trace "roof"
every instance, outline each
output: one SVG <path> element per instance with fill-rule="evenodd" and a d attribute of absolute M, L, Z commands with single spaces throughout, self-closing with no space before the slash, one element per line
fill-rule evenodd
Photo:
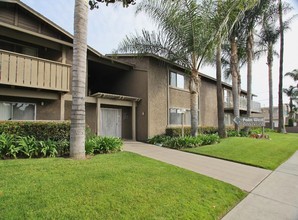
<path fill-rule="evenodd" d="M 106 56 L 111 57 L 150 57 L 156 59 L 157 59 L 164 62 L 174 66 L 181 69 L 186 70 L 186 68 L 181 65 L 171 61 L 162 57 L 151 53 L 146 53 L 148 54 L 106 54 Z M 200 76 L 211 81 L 216 83 L 218 81 L 213 77 L 209 76 L 200 72 Z M 222 82 L 222 85 L 229 88 L 233 88 L 231 87 L 233 86 L 225 82 Z M 247 94 L 247 91 L 243 90 L 241 90 L 242 93 Z M 258 95 L 253 94 L 253 96 L 255 96 L 256 97 Z"/>
<path fill-rule="evenodd" d="M 68 37 L 69 37 L 72 41 L 74 36 L 56 24 L 47 18 L 30 7 L 24 3 L 19 0 L 0 0 L 0 2 L 5 2 L 19 5 L 19 6 L 27 11 L 33 15 L 37 17 L 46 23 L 50 26 L 63 34 Z M 98 57 L 99 57 L 112 63 L 114 62 L 119 64 L 128 66 L 129 67 L 133 67 L 130 64 L 119 61 L 116 60 L 105 56 L 93 48 L 88 45 L 88 50 Z"/>
<path fill-rule="evenodd" d="M 96 93 L 90 96 L 92 96 L 93 97 L 100 98 L 111 99 L 120 100 L 131 101 L 135 101 L 137 102 L 141 101 L 141 98 L 134 97 L 130 96 L 118 95 L 114 94 L 104 93 L 103 93 L 100 92 Z"/>

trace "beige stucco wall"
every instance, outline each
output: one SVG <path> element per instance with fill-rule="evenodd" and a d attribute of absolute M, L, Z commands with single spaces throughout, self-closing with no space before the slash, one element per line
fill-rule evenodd
<path fill-rule="evenodd" d="M 205 80 L 203 79 L 201 84 L 200 95 L 199 103 L 200 113 L 200 126 L 217 126 L 218 117 L 217 116 L 217 103 L 216 86 L 215 82 L 210 82 L 209 80 Z"/>
<path fill-rule="evenodd" d="M 60 100 L 57 100 L 53 101 L 39 101 L 38 100 L 36 109 L 37 111 L 37 115 L 36 119 L 39 120 L 60 120 Z"/>
<path fill-rule="evenodd" d="M 167 65 L 155 59 L 150 58 L 150 66 L 148 75 L 149 79 L 148 84 L 149 91 L 148 89 L 149 110 L 148 108 L 149 113 L 149 117 L 148 121 L 149 125 L 149 129 L 148 136 L 151 137 L 155 135 L 165 133 L 165 127 L 167 126 L 168 116 L 168 102 L 167 104 L 168 96 L 168 69 Z"/>
<path fill-rule="evenodd" d="M 170 108 L 175 108 L 177 107 L 186 109 L 190 109 L 190 92 L 186 90 L 184 90 L 177 88 L 170 87 L 169 90 L 169 98 Z"/>
<path fill-rule="evenodd" d="M 117 89 L 117 93 L 135 97 L 141 98 L 141 101 L 137 103 L 137 107 L 136 112 L 137 116 L 136 129 L 136 136 L 137 140 L 142 141 L 146 141 L 148 136 L 148 70 L 149 62 L 148 58 L 123 58 L 119 57 L 120 61 L 129 63 L 133 64 L 137 67 L 128 73 L 125 74 L 125 77 L 119 77 L 116 82 L 113 86 Z"/>
<path fill-rule="evenodd" d="M 85 107 L 86 113 L 86 123 L 91 130 L 95 133 L 96 132 L 97 124 L 96 106 L 96 104 L 90 103 L 86 103 Z"/>

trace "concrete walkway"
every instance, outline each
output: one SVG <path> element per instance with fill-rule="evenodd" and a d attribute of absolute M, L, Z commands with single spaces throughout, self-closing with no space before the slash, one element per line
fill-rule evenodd
<path fill-rule="evenodd" d="M 280 166 L 274 171 L 243 200 L 222 219 L 224 220 L 293 220 L 298 220 L 298 150 L 291 158 Z"/>
<path fill-rule="evenodd" d="M 238 187 L 248 192 L 250 192 L 271 173 L 271 171 L 263 169 L 240 164 L 218 159 L 213 158 L 180 151 L 156 146 L 138 142 L 124 142 L 124 150 L 135 153 L 164 162 L 186 169 L 223 181 L 229 183 Z"/>

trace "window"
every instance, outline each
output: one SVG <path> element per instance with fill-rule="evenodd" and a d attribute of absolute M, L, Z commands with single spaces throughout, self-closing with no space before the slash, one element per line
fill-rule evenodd
<path fill-rule="evenodd" d="M 23 103 L 5 102 L 0 102 L 0 120 L 35 120 L 36 116 L 36 106 L 35 104 L 27 103 Z"/>
<path fill-rule="evenodd" d="M 183 89 L 185 88 L 184 85 L 185 87 L 184 82 L 184 76 L 181 74 L 174 72 L 171 71 L 170 74 L 170 82 L 169 82 L 171 86 Z"/>
<path fill-rule="evenodd" d="M 184 114 L 184 124 L 186 125 L 190 125 L 191 123 L 191 119 L 190 110 L 180 109 L 176 108 L 172 108 L 169 110 L 170 116 L 170 125 L 182 125 L 182 118 Z"/>
<path fill-rule="evenodd" d="M 229 113 L 225 113 L 224 117 L 224 121 L 225 125 L 233 125 L 233 115 Z"/>
<path fill-rule="evenodd" d="M 233 103 L 232 92 L 233 91 L 224 89 L 224 99 L 225 107 L 229 107 L 227 108 L 233 107 Z"/>

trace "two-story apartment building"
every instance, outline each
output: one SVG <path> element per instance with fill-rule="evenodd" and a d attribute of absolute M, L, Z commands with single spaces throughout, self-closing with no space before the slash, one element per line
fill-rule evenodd
<path fill-rule="evenodd" d="M 185 118 L 185 125 L 190 124 L 190 94 L 188 90 L 188 77 L 185 73 L 185 68 L 155 55 L 147 55 L 140 58 L 133 55 L 118 55 L 117 59 L 111 56 L 105 56 L 88 46 L 87 58 L 86 122 L 93 131 L 100 135 L 117 136 L 125 139 L 144 140 L 154 135 L 164 133 L 166 127 L 180 125 L 182 121 L 182 113 Z M 73 36 L 37 12 L 18 0 L 0 0 L 0 120 L 70 120 L 70 115 L 72 98 L 71 93 L 71 76 Z M 202 74 L 202 81 L 199 104 L 200 126 L 217 126 L 216 80 L 208 76 Z M 231 86 L 223 83 L 225 96 L 227 124 L 231 123 L 232 113 L 230 104 L 231 98 Z M 241 112 L 245 114 L 245 105 Z M 244 98 L 246 94 L 244 90 L 242 94 Z M 257 113 L 261 109 L 255 109 Z"/>

